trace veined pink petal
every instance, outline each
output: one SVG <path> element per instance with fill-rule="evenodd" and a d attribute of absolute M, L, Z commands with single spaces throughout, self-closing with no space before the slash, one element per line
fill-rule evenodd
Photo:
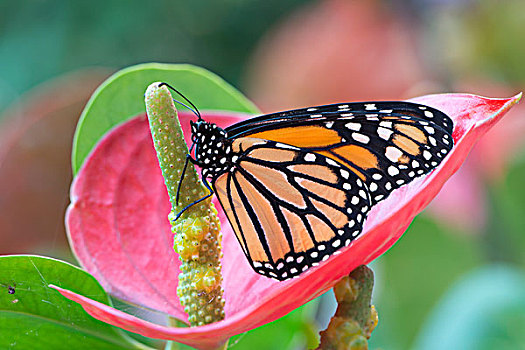
<path fill-rule="evenodd" d="M 467 94 L 443 94 L 419 97 L 413 100 L 442 110 L 454 120 L 454 148 L 438 168 L 431 173 L 393 192 L 389 198 L 375 206 L 370 213 L 360 238 L 320 265 L 289 281 L 279 282 L 260 276 L 251 270 L 220 207 L 219 212 L 223 228 L 223 271 L 226 306 L 226 319 L 207 326 L 184 328 L 172 328 L 149 323 L 69 291 L 57 288 L 65 296 L 80 303 L 88 313 L 100 320 L 149 337 L 170 339 L 202 349 L 211 349 L 232 336 L 274 320 L 327 291 L 341 278 L 361 264 L 367 264 L 390 248 L 401 236 L 417 213 L 429 203 L 446 181 L 459 167 L 476 141 L 518 101 L 520 96 L 507 99 L 491 99 Z M 178 303 L 175 291 L 177 282 L 178 260 L 171 247 L 172 240 L 167 217 L 169 205 L 151 141 L 147 121 L 142 116 L 125 123 L 105 136 L 86 161 L 72 188 L 72 203 L 68 212 L 67 222 L 72 245 L 80 261 L 110 292 L 124 299 L 160 310 L 181 318 L 185 317 Z M 240 116 L 222 117 L 209 115 L 207 119 L 223 127 Z M 187 127 L 187 119 L 183 118 L 182 123 Z"/>

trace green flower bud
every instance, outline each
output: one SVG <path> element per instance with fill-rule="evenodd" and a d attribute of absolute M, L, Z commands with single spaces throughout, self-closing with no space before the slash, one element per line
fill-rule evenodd
<path fill-rule="evenodd" d="M 184 185 L 180 187 L 179 202 L 176 201 L 177 190 L 186 156 L 189 152 L 184 140 L 171 94 L 165 85 L 158 83 L 152 83 L 146 91 L 146 107 L 153 139 L 161 170 L 172 205 L 172 211 L 168 217 L 172 225 L 171 231 L 174 235 L 174 249 L 179 255 L 181 262 L 177 294 L 192 326 L 208 324 L 224 319 L 224 305 L 220 259 L 222 255 L 220 243 L 222 238 L 217 212 L 210 199 L 205 200 L 196 205 L 190 206 L 175 223 L 174 218 L 182 209 L 207 195 L 208 191 L 199 178 L 195 168 L 189 163 L 184 176 Z"/>

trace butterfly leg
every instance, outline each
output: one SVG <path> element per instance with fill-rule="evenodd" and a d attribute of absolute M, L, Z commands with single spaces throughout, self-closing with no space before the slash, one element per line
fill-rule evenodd
<path fill-rule="evenodd" d="M 209 184 L 206 178 L 203 177 L 203 182 L 205 186 L 210 192 L 210 193 L 203 197 L 189 204 L 185 207 L 179 212 L 177 214 L 173 221 L 174 222 L 189 208 L 192 206 L 197 204 L 205 200 L 210 197 L 215 193 Z M 193 161 L 193 159 L 188 155 L 186 163 L 187 166 L 188 158 Z M 180 183 L 182 182 L 182 178 L 179 184 L 179 190 L 180 188 Z M 178 196 L 178 191 L 177 193 L 177 198 Z"/>
<path fill-rule="evenodd" d="M 178 184 L 176 196 L 176 205 L 178 205 L 181 186 L 183 181 L 186 169 L 189 161 L 191 160 L 193 164 L 194 163 L 195 163 L 193 159 L 190 154 L 187 154 L 184 167 L 182 172 L 181 177 Z"/>

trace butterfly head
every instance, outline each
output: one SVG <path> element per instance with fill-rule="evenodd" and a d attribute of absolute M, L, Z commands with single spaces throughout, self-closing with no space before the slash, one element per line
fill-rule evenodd
<path fill-rule="evenodd" d="M 195 159 L 198 165 L 203 168 L 203 175 L 213 175 L 224 171 L 228 168 L 230 163 L 228 155 L 231 151 L 231 143 L 226 137 L 226 132 L 215 124 L 200 119 L 195 122 L 191 121 L 190 122 L 192 133 L 192 140 L 195 146 Z"/>

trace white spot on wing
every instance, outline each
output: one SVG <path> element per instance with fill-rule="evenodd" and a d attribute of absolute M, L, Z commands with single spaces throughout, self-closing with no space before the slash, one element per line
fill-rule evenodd
<path fill-rule="evenodd" d="M 327 159 L 326 160 L 327 164 L 338 167 L 341 166 L 338 163 L 329 158 Z"/>
<path fill-rule="evenodd" d="M 433 113 L 427 110 L 424 112 L 424 113 L 426 117 L 431 118 L 435 117 L 434 116 Z"/>
<path fill-rule="evenodd" d="M 424 128 L 428 133 L 433 134 L 434 134 L 435 131 L 433 127 L 429 126 L 424 126 Z"/>
<path fill-rule="evenodd" d="M 315 162 L 316 158 L 316 157 L 313 153 L 310 153 L 306 154 L 304 158 L 305 160 L 306 161 L 311 162 Z"/>
<path fill-rule="evenodd" d="M 389 166 L 388 171 L 389 175 L 394 176 L 399 174 L 399 170 L 395 167 L 393 166 Z"/>
<path fill-rule="evenodd" d="M 345 124 L 346 128 L 356 131 L 359 131 L 361 128 L 361 124 L 352 122 L 350 122 Z"/>
<path fill-rule="evenodd" d="M 362 143 L 367 144 L 370 140 L 371 139 L 367 136 L 366 135 L 354 132 L 352 135 L 353 139 Z"/>
<path fill-rule="evenodd" d="M 398 148 L 393 146 L 390 146 L 386 148 L 386 150 L 385 154 L 388 159 L 393 162 L 398 162 L 400 157 L 403 155 L 403 152 L 399 149 Z"/>
<path fill-rule="evenodd" d="M 280 148 L 290 149 L 294 150 L 298 150 L 298 148 L 297 147 L 282 143 L 276 143 L 276 146 Z"/>

